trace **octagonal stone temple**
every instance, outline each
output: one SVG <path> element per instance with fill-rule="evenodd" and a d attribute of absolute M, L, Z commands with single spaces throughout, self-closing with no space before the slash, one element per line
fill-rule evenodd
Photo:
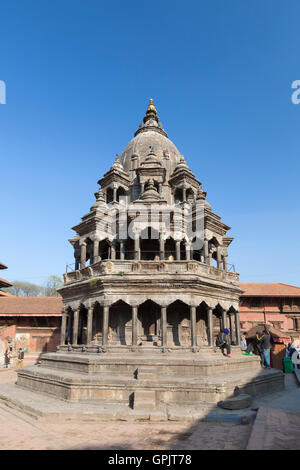
<path fill-rule="evenodd" d="M 228 262 L 228 247 L 234 239 L 226 234 L 230 229 L 211 208 L 201 184 L 163 128 L 151 99 L 146 113 L 132 140 L 99 181 L 100 189 L 95 193 L 96 199 L 90 210 L 73 229 L 76 235 L 68 241 L 73 245 L 75 262 L 64 275 L 64 286 L 59 289 L 64 305 L 61 330 L 61 343 L 56 353 L 43 353 L 39 365 L 18 371 L 18 387 L 49 394 L 63 400 L 121 405 L 130 410 L 162 410 L 167 413 L 168 406 L 182 404 L 196 406 L 204 402 L 214 403 L 232 395 L 237 387 L 253 395 L 283 387 L 282 374 L 277 371 L 261 371 L 258 357 L 242 356 L 240 347 L 239 298 L 241 294 L 239 276 Z M 216 336 L 225 327 L 229 328 L 234 355 L 229 358 L 214 350 Z"/>

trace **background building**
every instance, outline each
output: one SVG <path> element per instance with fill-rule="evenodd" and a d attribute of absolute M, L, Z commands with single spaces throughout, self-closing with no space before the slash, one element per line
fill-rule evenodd
<path fill-rule="evenodd" d="M 38 353 L 48 351 L 55 351 L 60 341 L 60 327 L 61 319 L 62 301 L 60 297 L 18 297 L 10 295 L 11 296 L 0 298 L 0 337 L 6 344 L 6 337 L 12 337 L 17 339 L 17 346 L 24 347 L 30 353 Z"/>
<path fill-rule="evenodd" d="M 279 283 L 240 283 L 240 287 L 244 291 L 240 300 L 240 315 L 241 331 L 249 330 L 253 326 L 259 323 L 266 323 L 287 333 L 294 338 L 300 337 L 300 287 Z"/>

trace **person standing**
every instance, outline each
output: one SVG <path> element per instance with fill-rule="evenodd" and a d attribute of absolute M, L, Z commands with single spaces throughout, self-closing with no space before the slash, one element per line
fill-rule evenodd
<path fill-rule="evenodd" d="M 264 332 L 264 334 L 260 341 L 261 358 L 262 362 L 262 367 L 265 368 L 271 368 L 270 363 L 270 358 L 271 340 L 271 336 L 268 329 L 266 328 Z"/>
<path fill-rule="evenodd" d="M 18 351 L 17 368 L 23 368 L 24 354 L 24 349 L 20 347 Z"/>

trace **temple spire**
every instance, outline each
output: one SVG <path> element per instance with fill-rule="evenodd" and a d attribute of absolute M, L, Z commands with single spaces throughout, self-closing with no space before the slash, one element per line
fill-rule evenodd
<path fill-rule="evenodd" d="M 155 131 L 167 137 L 168 137 L 162 126 L 162 125 L 159 121 L 159 117 L 158 117 L 156 108 L 153 102 L 153 99 L 151 98 L 144 117 L 143 119 L 143 123 L 140 124 L 138 129 L 135 134 L 135 136 L 141 132 L 143 132 L 149 130 Z"/>

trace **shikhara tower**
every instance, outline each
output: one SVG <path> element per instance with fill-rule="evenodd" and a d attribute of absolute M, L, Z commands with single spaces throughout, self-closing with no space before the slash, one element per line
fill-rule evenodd
<path fill-rule="evenodd" d="M 243 356 L 238 345 L 240 338 L 238 309 L 240 292 L 238 274 L 229 270 L 227 262 L 228 247 L 233 239 L 227 236 L 228 228 L 212 210 L 199 182 L 160 124 L 154 104 L 151 99 L 146 114 L 134 137 L 108 171 L 99 181 L 101 187 L 89 212 L 74 229 L 76 234 L 70 241 L 74 248 L 75 266 L 64 275 L 64 285 L 60 290 L 64 304 L 61 333 L 61 343 L 56 353 L 42 354 L 39 365 L 18 371 L 17 387 L 50 394 L 58 399 L 86 402 L 85 416 L 90 402 L 97 403 L 96 413 L 127 419 L 130 415 L 136 419 L 174 419 L 179 407 L 187 405 L 191 416 L 197 419 L 203 412 L 203 403 L 214 403 L 232 395 L 237 387 L 253 395 L 283 388 L 283 374 L 277 370 L 261 371 L 259 357 Z M 234 351 L 231 359 L 213 351 L 216 335 L 225 327 L 229 328 Z M 20 401 L 24 400 L 21 389 L 18 396 Z"/>
<path fill-rule="evenodd" d="M 69 240 L 74 248 L 75 265 L 72 272 L 66 272 L 64 286 L 60 291 L 65 305 L 62 324 L 61 349 L 98 351 L 99 347 L 107 349 L 140 347 L 186 349 L 212 346 L 215 337 L 221 328 L 230 327 L 232 341 L 239 342 L 239 328 L 238 309 L 240 292 L 237 273 L 228 270 L 228 247 L 233 239 L 226 234 L 229 229 L 212 210 L 201 185 L 174 144 L 169 139 L 159 120 L 156 109 L 151 99 L 142 123 L 121 155 L 98 182 L 101 187 L 95 195 L 96 201 L 88 214 L 82 217 L 81 223 L 75 226 L 76 236 Z"/>

